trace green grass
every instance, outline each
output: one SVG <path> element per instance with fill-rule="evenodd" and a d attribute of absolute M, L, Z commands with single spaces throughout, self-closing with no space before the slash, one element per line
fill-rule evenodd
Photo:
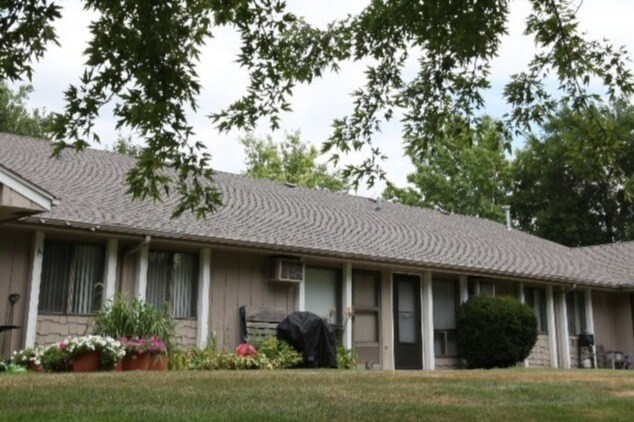
<path fill-rule="evenodd" d="M 200 420 L 462 420 L 510 421 L 533 420 L 634 420 L 634 372 L 579 370 L 514 370 L 413 372 L 337 371 L 328 370 L 172 372 L 159 373 L 139 372 L 82 374 L 26 374 L 0 375 L 0 420 L 173 420 L 177 419 Z"/>

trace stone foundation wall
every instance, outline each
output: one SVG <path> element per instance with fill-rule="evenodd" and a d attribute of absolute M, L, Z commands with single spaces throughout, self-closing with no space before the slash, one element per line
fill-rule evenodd
<path fill-rule="evenodd" d="M 66 315 L 40 314 L 37 319 L 36 342 L 39 345 L 46 345 L 60 342 L 69 336 L 80 336 L 85 334 L 89 334 L 93 331 L 91 326 L 92 320 L 89 316 Z"/>
<path fill-rule="evenodd" d="M 176 320 L 176 324 L 175 343 L 180 346 L 185 347 L 195 347 L 197 344 L 197 321 L 192 319 L 183 319 L 179 320 Z"/>
<path fill-rule="evenodd" d="M 571 368 L 579 368 L 579 353 L 578 340 L 578 336 L 570 336 L 569 340 L 570 360 L 571 364 Z M 581 363 L 586 359 L 591 359 L 591 354 L 588 347 L 582 347 L 581 352 Z"/>
<path fill-rule="evenodd" d="M 528 358 L 528 367 L 551 367 L 549 345 L 550 340 L 548 334 L 539 334 L 537 340 L 537 341 Z"/>

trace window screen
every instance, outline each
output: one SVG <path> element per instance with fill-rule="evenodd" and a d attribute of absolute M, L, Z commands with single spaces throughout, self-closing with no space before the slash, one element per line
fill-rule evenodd
<path fill-rule="evenodd" d="M 196 255 L 191 254 L 157 251 L 150 251 L 149 256 L 146 301 L 158 307 L 167 304 L 173 317 L 178 318 L 192 318 L 196 316 L 196 302 L 198 267 L 198 260 Z"/>

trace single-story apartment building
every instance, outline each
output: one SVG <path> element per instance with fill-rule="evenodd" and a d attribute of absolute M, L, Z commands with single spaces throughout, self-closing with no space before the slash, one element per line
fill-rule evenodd
<path fill-rule="evenodd" d="M 430 369 L 460 367 L 455 340 L 456 309 L 472 295 L 511 295 L 532 307 L 538 319 L 539 339 L 525 365 L 569 368 L 579 365 L 578 334 L 591 331 L 602 354 L 613 351 L 634 354 L 634 242 L 583 248 L 569 248 L 486 219 L 453 214 L 218 172 L 215 179 L 223 197 L 223 207 L 203 220 L 188 214 L 172 220 L 175 198 L 166 198 L 164 202 L 134 201 L 126 194 L 125 176 L 135 159 L 101 150 L 67 151 L 52 159 L 50 144 L 41 140 L 0 133 L 0 324 L 13 323 L 21 328 L 0 334 L 0 351 L 5 357 L 18 348 L 59 341 L 69 335 L 85 333 L 101 303 L 119 293 L 158 304 L 167 303 L 177 322 L 178 341 L 184 346 L 205 345 L 213 332 L 220 346 L 232 350 L 240 340 L 240 306 L 267 308 L 289 313 L 295 310 L 309 310 L 342 327 L 342 344 L 355 350 L 360 365 L 386 369 Z"/>

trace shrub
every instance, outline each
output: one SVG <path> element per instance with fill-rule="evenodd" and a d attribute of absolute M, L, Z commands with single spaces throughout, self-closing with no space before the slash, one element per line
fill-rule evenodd
<path fill-rule="evenodd" d="M 41 362 L 42 366 L 46 371 L 53 372 L 64 372 L 70 370 L 70 365 L 71 357 L 61 346 L 61 344 L 55 344 L 44 349 L 44 350 L 41 356 Z"/>
<path fill-rule="evenodd" d="M 532 309 L 526 305 L 511 297 L 474 297 L 460 307 L 457 317 L 457 344 L 459 355 L 464 358 L 468 368 L 480 368 L 509 367 L 527 358 L 537 339 L 537 320 Z"/>
<path fill-rule="evenodd" d="M 125 338 L 129 339 L 158 337 L 166 346 L 169 351 L 172 347 L 172 341 L 175 330 L 175 323 L 169 313 L 167 304 L 158 309 L 153 305 L 138 298 L 127 301 L 122 296 L 118 296 L 106 303 L 99 311 L 96 317 L 94 333 L 115 338 Z"/>
<path fill-rule="evenodd" d="M 339 369 L 356 369 L 356 355 L 353 349 L 346 349 L 341 345 L 337 345 L 337 364 Z"/>
<path fill-rule="evenodd" d="M 212 346 L 182 350 L 169 354 L 170 369 L 208 370 L 265 369 L 277 369 L 290 368 L 296 366 L 302 361 L 302 357 L 287 343 L 278 339 L 274 336 L 269 336 L 258 340 L 256 345 L 257 351 L 256 355 L 240 356 L 235 353 L 217 350 Z"/>

